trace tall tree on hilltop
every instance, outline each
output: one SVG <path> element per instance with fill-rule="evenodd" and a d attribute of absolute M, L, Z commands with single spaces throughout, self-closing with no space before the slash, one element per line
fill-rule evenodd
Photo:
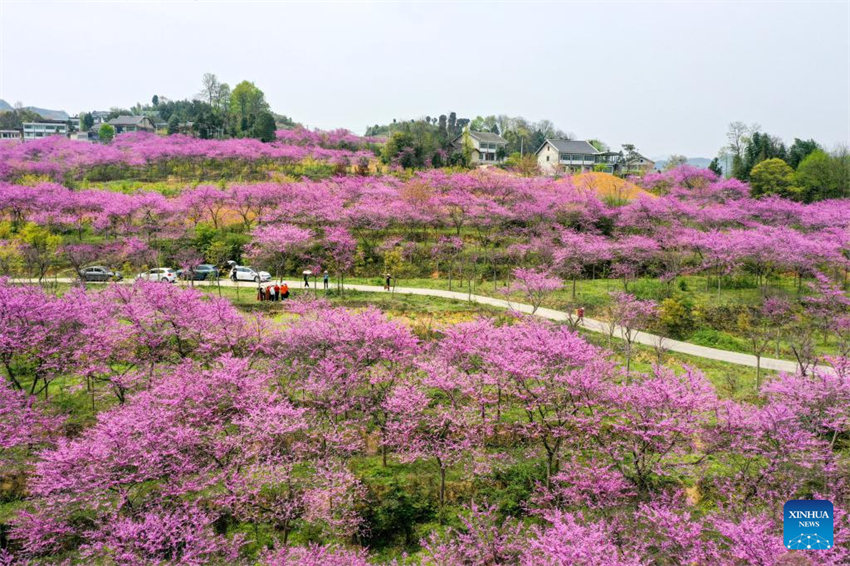
<path fill-rule="evenodd" d="M 253 126 L 258 115 L 262 112 L 269 110 L 269 106 L 265 99 L 264 93 L 251 82 L 247 81 L 241 81 L 233 90 L 230 97 L 231 113 L 236 118 L 237 124 L 237 131 L 242 134 L 249 132 Z"/>
<path fill-rule="evenodd" d="M 795 138 L 793 143 L 788 150 L 788 157 L 787 162 L 792 168 L 797 169 L 801 162 L 808 156 L 820 148 L 819 144 L 812 139 L 806 140 Z"/>
<path fill-rule="evenodd" d="M 214 101 L 218 95 L 220 84 L 215 74 L 211 73 L 205 73 L 202 78 L 202 87 L 198 97 L 208 102 L 212 106 Z"/>

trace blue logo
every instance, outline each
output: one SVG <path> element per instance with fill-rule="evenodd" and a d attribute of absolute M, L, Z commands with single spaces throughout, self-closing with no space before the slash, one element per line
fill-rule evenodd
<path fill-rule="evenodd" d="M 823 550 L 832 548 L 833 542 L 833 504 L 825 500 L 792 500 L 785 503 L 783 511 L 784 531 L 784 544 L 787 549 L 804 550 Z"/>

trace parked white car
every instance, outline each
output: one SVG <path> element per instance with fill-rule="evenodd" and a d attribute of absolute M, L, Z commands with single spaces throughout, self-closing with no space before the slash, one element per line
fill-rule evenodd
<path fill-rule="evenodd" d="M 177 274 L 172 268 L 155 268 L 139 274 L 135 278 L 150 281 L 162 281 L 171 283 L 175 283 L 177 279 Z"/>
<path fill-rule="evenodd" d="M 230 279 L 233 281 L 251 281 L 259 283 L 270 281 L 271 277 L 269 273 L 264 271 L 256 271 L 252 268 L 247 266 L 234 266 L 230 273 Z"/>

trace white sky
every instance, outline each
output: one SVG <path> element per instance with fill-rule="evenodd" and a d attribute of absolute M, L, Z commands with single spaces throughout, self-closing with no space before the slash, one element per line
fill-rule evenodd
<path fill-rule="evenodd" d="M 787 140 L 812 137 L 829 147 L 850 143 L 850 0 L 831 2 L 666 2 L 432 3 L 136 2 L 57 2 L 0 0 L 0 99 L 75 113 L 149 101 L 154 93 L 174 99 L 194 96 L 204 72 L 213 72 L 232 86 L 247 78 L 263 90 L 273 109 L 315 128 L 345 127 L 361 135 L 369 124 L 456 111 L 459 116 L 496 114 L 521 115 L 533 120 L 546 118 L 580 138 L 598 137 L 613 147 L 632 142 L 646 155 L 681 154 L 712 157 L 723 143 L 730 120 L 761 123 L 763 130 Z"/>

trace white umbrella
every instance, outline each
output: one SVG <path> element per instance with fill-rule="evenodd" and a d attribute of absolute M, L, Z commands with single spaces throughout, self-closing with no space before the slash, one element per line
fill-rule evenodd
<path fill-rule="evenodd" d="M 304 270 L 303 273 L 305 275 L 311 275 L 312 273 L 312 271 L 310 270 Z"/>

